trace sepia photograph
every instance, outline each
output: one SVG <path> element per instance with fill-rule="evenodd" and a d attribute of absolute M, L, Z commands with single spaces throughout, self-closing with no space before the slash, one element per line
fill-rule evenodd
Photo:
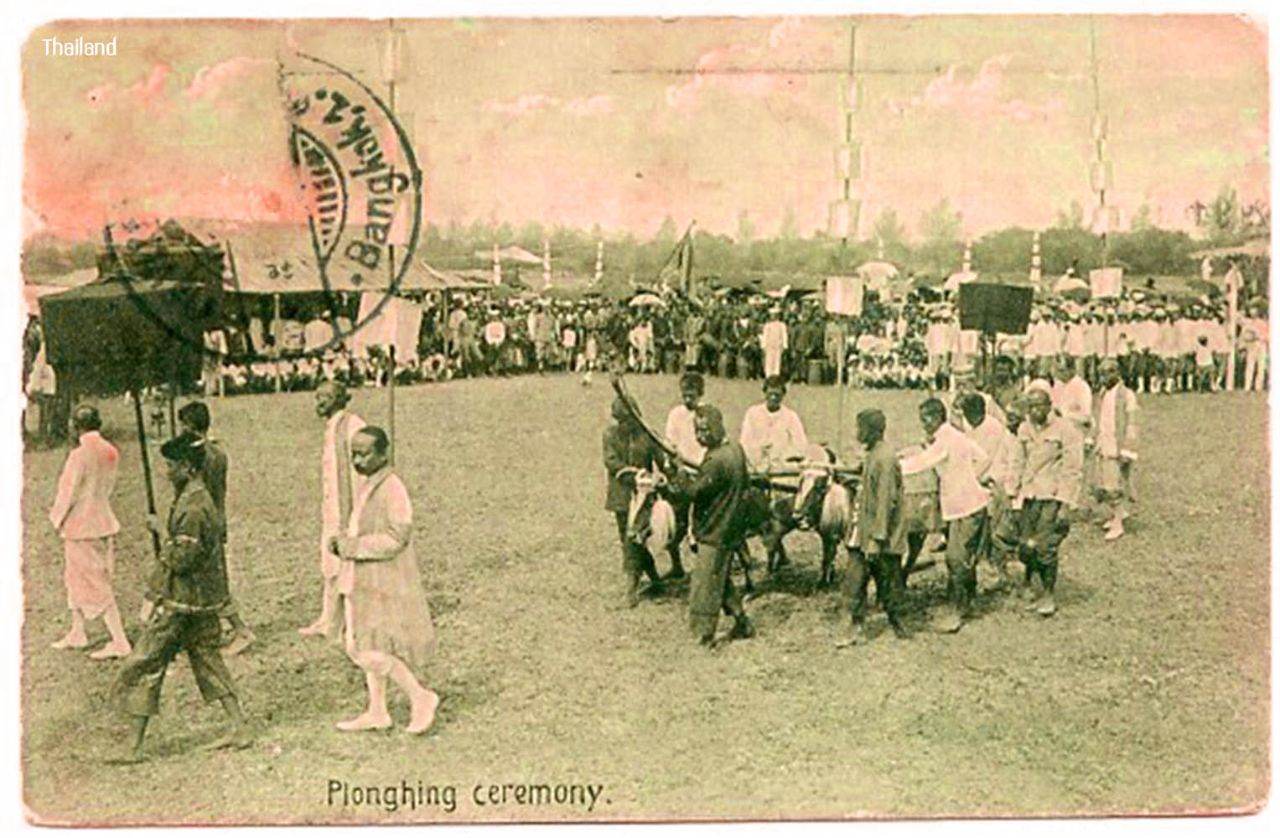
<path fill-rule="evenodd" d="M 1270 92 L 1268 19 L 1248 14 L 904 14 L 859 8 L 804 15 L 557 17 L 416 16 L 283 18 L 117 18 L 114 3 L 83 17 L 37 18 L 17 40 L 19 204 L 7 403 L 15 403 L 14 539 L 17 776 L 25 819 L 38 827 L 933 820 L 1258 815 L 1271 799 Z"/>

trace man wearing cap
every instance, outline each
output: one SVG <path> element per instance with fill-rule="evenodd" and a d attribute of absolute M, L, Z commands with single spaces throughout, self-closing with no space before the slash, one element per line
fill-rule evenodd
<path fill-rule="evenodd" d="M 195 401 L 183 406 L 177 413 L 180 431 L 194 439 L 205 449 L 201 477 L 218 513 L 222 543 L 223 578 L 227 581 L 228 587 L 220 616 L 229 623 L 231 630 L 226 651 L 229 656 L 234 656 L 248 648 L 256 638 L 242 620 L 229 590 L 230 578 L 227 567 L 227 524 L 226 501 L 229 460 L 222 448 L 209 434 L 211 419 L 208 407 L 203 402 Z"/>
<path fill-rule="evenodd" d="M 1046 617 L 1056 613 L 1054 591 L 1058 574 L 1058 551 L 1070 528 L 1065 512 L 1076 508 L 1082 479 L 1083 449 L 1082 441 L 1073 424 L 1054 412 L 1049 394 L 1038 388 L 1029 392 L 1026 400 L 1027 418 L 1019 427 L 1012 465 L 1017 477 L 1017 487 L 1010 514 L 1016 525 L 1013 529 L 1004 528 L 995 535 L 1002 550 L 1016 551 L 1025 565 L 1028 577 L 1041 580 L 1042 594 L 1027 607 Z"/>
<path fill-rule="evenodd" d="M 944 403 L 947 407 L 950 420 L 959 430 L 967 432 L 970 428 L 965 419 L 961 406 L 965 398 L 970 395 L 975 395 L 982 399 L 986 414 L 993 416 L 999 421 L 1003 422 L 1004 415 L 1003 410 L 993 397 L 978 390 L 974 367 L 966 361 L 960 361 L 953 372 L 954 390 Z"/>
<path fill-rule="evenodd" d="M 976 594 L 975 562 L 984 539 L 990 493 L 980 484 L 978 476 L 987 470 L 990 461 L 984 450 L 947 421 L 947 409 L 940 400 L 931 397 L 921 404 L 919 410 L 921 424 L 930 443 L 924 451 L 903 458 L 901 462 L 902 474 L 906 476 L 932 469 L 938 473 L 941 514 L 947 526 L 946 560 L 948 571 L 948 603 L 935 623 L 935 630 L 941 633 L 958 632 Z"/>
<path fill-rule="evenodd" d="M 110 635 L 109 643 L 89 656 L 95 660 L 122 657 L 130 653 L 130 643 L 123 628 L 113 589 L 115 535 L 121 529 L 109 502 L 116 482 L 119 451 L 100 435 L 101 419 L 96 408 L 82 404 L 72 413 L 72 425 L 78 439 L 76 447 L 69 453 L 58 482 L 55 500 L 48 517 L 64 544 L 64 581 L 71 618 L 71 627 L 67 634 L 52 645 L 56 649 L 82 649 L 89 644 L 84 622 L 102 616 Z"/>
<path fill-rule="evenodd" d="M 657 592 L 662 585 L 652 556 L 644 545 L 635 542 L 628 534 L 628 518 L 636 470 L 655 470 L 661 459 L 661 452 L 640 426 L 632 412 L 622 398 L 618 396 L 612 404 L 611 415 L 614 422 L 604 430 L 602 441 L 603 459 L 608 478 L 605 509 L 614 514 L 623 560 L 623 568 L 626 581 L 625 602 L 628 607 L 636 607 L 640 598 L 640 579 L 643 574 L 650 579 L 650 592 Z"/>
<path fill-rule="evenodd" d="M 760 343 L 763 353 L 763 373 L 765 377 L 782 376 L 782 358 L 789 345 L 787 327 L 781 318 L 781 313 L 779 307 L 775 306 L 770 311 L 770 319 L 763 325 L 760 335 Z"/>
<path fill-rule="evenodd" d="M 878 597 L 894 634 L 901 640 L 910 636 L 901 620 L 900 594 L 903 586 L 901 558 L 906 549 L 906 524 L 903 505 L 903 476 L 898 458 L 884 441 L 886 419 L 879 409 L 866 409 L 857 415 L 857 438 L 866 450 L 858 494 L 857 526 L 849 546 L 850 570 L 847 579 L 852 624 L 849 635 L 837 642 L 838 648 L 866 643 L 865 620 L 868 580 L 874 578 Z"/>
<path fill-rule="evenodd" d="M 928 360 L 927 373 L 931 388 L 942 389 L 944 385 L 942 383 L 949 372 L 948 358 L 953 343 L 952 324 L 941 309 L 932 312 L 925 337 L 925 346 Z"/>
<path fill-rule="evenodd" d="M 218 613 L 226 598 L 226 584 L 221 556 L 222 536 L 218 512 L 200 476 L 206 451 L 196 437 L 184 433 L 163 444 L 161 452 L 175 496 L 164 526 L 152 515 L 147 526 L 162 537 L 162 548 L 148 584 L 148 599 L 154 603 L 137 644 L 120 671 L 113 690 L 132 719 L 132 742 L 130 750 L 113 762 L 134 763 L 144 760 L 142 745 L 149 719 L 158 712 L 161 689 L 168 666 L 179 653 L 186 652 L 201 696 L 207 702 L 220 701 L 233 726 L 232 734 L 220 745 L 240 749 L 252 744 L 234 685 L 219 650 L 220 630 Z"/>
<path fill-rule="evenodd" d="M 1067 356 L 1059 362 L 1057 375 L 1051 391 L 1052 405 L 1060 415 L 1072 422 L 1082 437 L 1087 436 L 1091 429 L 1092 403 L 1093 396 L 1092 390 L 1081 374 L 1081 364 Z"/>
<path fill-rule="evenodd" d="M 1096 488 L 1099 498 L 1109 509 L 1105 539 L 1113 542 L 1124 534 L 1123 522 L 1128 516 L 1127 501 L 1131 499 L 1131 468 L 1137 458 L 1138 406 L 1135 394 L 1124 383 L 1116 363 L 1109 359 L 1103 364 L 1101 372 L 1105 389 L 1098 403 L 1096 451 L 1098 460 L 1097 484 Z"/>
<path fill-rule="evenodd" d="M 722 414 L 714 406 L 702 404 L 696 408 L 695 425 L 698 442 L 707 450 L 697 474 L 681 471 L 672 489 L 691 503 L 693 508 L 693 536 L 698 546 L 697 561 L 693 571 L 688 602 L 690 628 L 701 644 L 713 645 L 721 611 L 734 619 L 731 638 L 746 638 L 755 634 L 730 575 L 731 558 L 745 539 L 744 498 L 748 489 L 747 460 L 742 447 L 726 439 Z"/>
<path fill-rule="evenodd" d="M 331 538 L 339 534 L 349 517 L 353 500 L 362 481 L 352 462 L 351 442 L 365 423 L 358 415 L 345 409 L 351 397 L 344 384 L 334 381 L 322 383 L 315 393 L 316 413 L 326 421 L 321 456 L 321 484 L 322 488 L 320 558 L 323 586 L 321 615 L 312 623 L 298 631 L 305 636 L 324 635 L 341 615 L 338 603 L 337 576 L 341 566 L 340 560 L 330 549 Z"/>
<path fill-rule="evenodd" d="M 1027 345 L 1025 354 L 1028 362 L 1028 379 L 1047 378 L 1052 374 L 1052 366 L 1061 349 L 1062 336 L 1055 322 L 1051 319 L 1043 316 L 1038 308 L 1032 311 Z"/>
<path fill-rule="evenodd" d="M 381 428 L 365 425 L 352 440 L 352 463 L 364 479 L 353 503 L 350 516 L 340 534 L 332 535 L 328 549 L 341 560 L 338 586 L 343 595 L 344 610 L 340 638 L 349 658 L 364 671 L 368 696 L 367 709 L 357 717 L 336 723 L 339 730 L 346 732 L 387 729 L 393 724 L 386 703 L 386 679 L 391 678 L 405 693 L 411 703 L 410 720 L 406 730 L 413 735 L 425 732 L 433 723 L 440 696 L 420 683 L 413 671 L 427 665 L 435 648 L 435 633 L 412 542 L 413 508 L 405 485 L 388 466 L 389 439 Z"/>

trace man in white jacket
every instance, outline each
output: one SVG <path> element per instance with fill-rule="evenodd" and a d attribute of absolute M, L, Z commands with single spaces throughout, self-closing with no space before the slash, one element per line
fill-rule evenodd
<path fill-rule="evenodd" d="M 118 469 L 119 451 L 100 435 L 101 419 L 95 407 L 83 405 L 74 410 L 72 421 L 79 443 L 69 454 L 58 483 L 56 499 L 49 513 L 49 519 L 64 541 L 65 570 L 64 577 L 72 623 L 69 633 L 53 644 L 54 649 L 81 649 L 88 645 L 84 621 L 102 616 L 111 638 L 107 645 L 89 655 L 96 660 L 123 657 L 131 652 L 130 643 L 124 631 L 112 587 L 114 568 L 114 537 L 120 528 L 110 503 Z"/>
<path fill-rule="evenodd" d="M 339 591 L 337 583 L 341 560 L 331 549 L 331 539 L 341 534 L 350 516 L 353 503 L 362 479 L 354 467 L 351 442 L 366 423 L 357 415 L 345 409 L 350 397 L 346 387 L 338 381 L 326 381 L 315 392 L 317 414 L 326 421 L 321 460 L 322 505 L 321 514 L 320 562 L 323 582 L 322 612 L 315 622 L 299 630 L 302 635 L 322 635 L 341 614 L 337 609 Z"/>

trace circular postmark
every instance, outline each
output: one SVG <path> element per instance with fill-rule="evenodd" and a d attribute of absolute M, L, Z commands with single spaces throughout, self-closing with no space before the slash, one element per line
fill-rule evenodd
<path fill-rule="evenodd" d="M 222 262 L 216 279 L 189 273 L 187 284 L 157 280 L 157 265 L 178 252 L 158 234 L 151 241 L 117 246 L 107 234 L 106 273 L 120 281 L 132 304 L 166 337 L 209 360 L 286 361 L 322 357 L 377 318 L 400 289 L 420 239 L 423 178 L 409 136 L 386 101 L 353 74 L 325 60 L 300 53 L 290 65 L 280 64 L 278 79 L 288 124 L 288 151 L 307 213 L 306 234 L 311 254 L 299 261 L 283 252 L 265 264 L 266 276 L 256 273 L 252 285 L 241 285 L 233 253 L 214 244 L 192 248 L 204 256 L 216 251 Z M 279 331 L 272 352 L 255 351 L 247 339 L 244 352 L 204 341 L 205 332 L 226 325 L 223 292 L 263 297 L 301 292 L 322 294 L 322 312 L 332 333 L 322 344 L 299 347 L 281 346 Z M 357 313 L 346 312 L 342 294 L 381 293 L 372 305 L 362 305 Z M 185 317 L 175 301 L 184 294 L 193 303 Z M 146 265 L 131 256 L 136 244 L 147 254 Z M 162 291 L 171 292 L 161 305 Z"/>

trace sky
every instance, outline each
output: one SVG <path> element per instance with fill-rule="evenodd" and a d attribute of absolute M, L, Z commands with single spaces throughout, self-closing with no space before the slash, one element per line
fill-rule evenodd
<path fill-rule="evenodd" d="M 744 211 L 759 235 L 770 235 L 790 216 L 802 234 L 827 227 L 828 206 L 837 194 L 835 149 L 842 136 L 841 102 L 848 56 L 847 18 L 762 18 L 395 21 L 405 33 L 395 107 L 425 173 L 425 219 L 438 225 L 476 220 L 601 228 L 649 235 L 670 215 L 678 224 L 734 235 Z M 95 238 L 107 220 L 177 216 L 254 221 L 298 221 L 305 217 L 288 154 L 287 126 L 277 84 L 279 61 L 301 51 L 328 59 L 382 91 L 388 21 L 104 22 L 63 21 L 33 31 L 23 52 L 23 92 L 27 122 L 23 184 L 24 233 Z M 961 212 L 966 237 L 1009 225 L 1045 227 L 1073 200 L 1089 206 L 1093 100 L 1088 17 L 879 16 L 858 18 L 858 59 L 862 74 L 856 126 L 864 151 L 862 236 L 880 211 L 891 207 L 912 233 L 924 212 L 944 199 Z M 1120 16 L 1095 18 L 1101 105 L 1108 117 L 1115 203 L 1123 224 L 1143 203 L 1162 226 L 1188 227 L 1188 205 L 1234 186 L 1245 201 L 1269 199 L 1267 43 L 1263 25 L 1229 16 Z M 44 38 L 118 40 L 116 57 L 45 56 Z"/>

